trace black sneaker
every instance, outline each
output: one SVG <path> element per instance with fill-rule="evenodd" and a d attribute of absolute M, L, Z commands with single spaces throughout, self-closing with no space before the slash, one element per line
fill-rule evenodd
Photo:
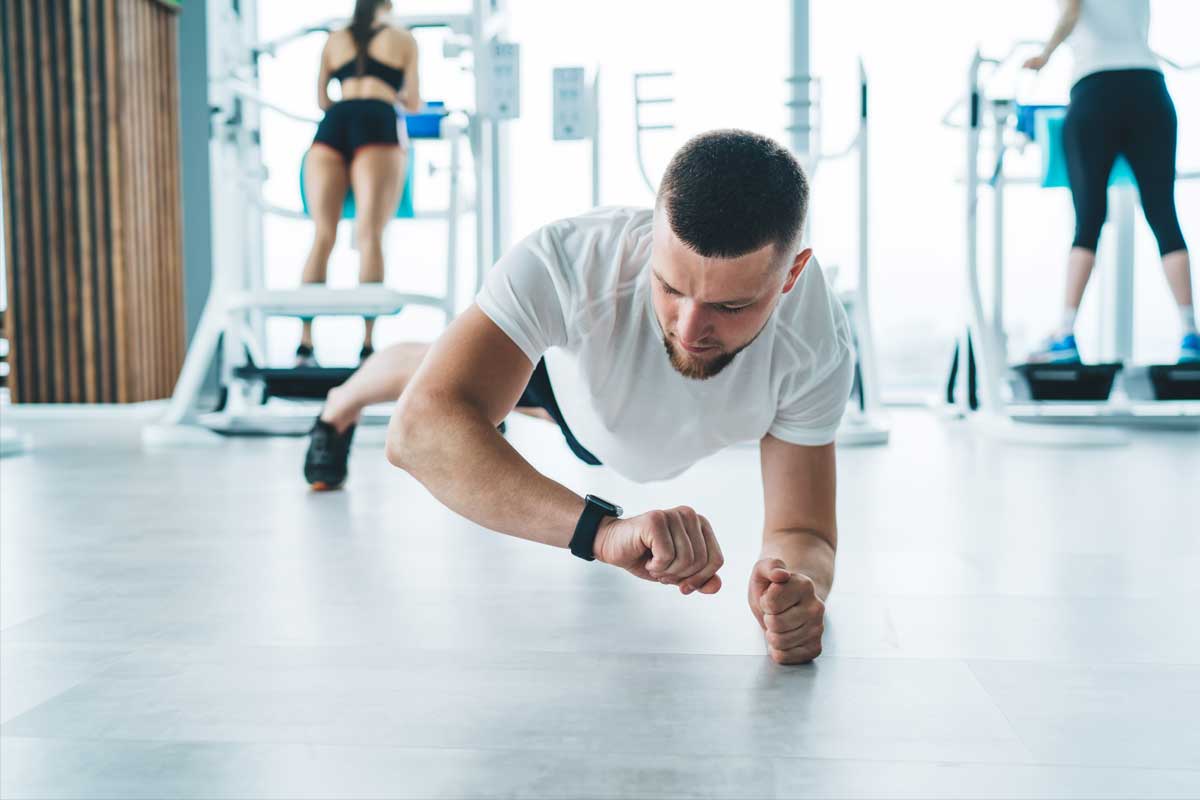
<path fill-rule="evenodd" d="M 306 480 L 315 491 L 328 491 L 340 488 L 347 478 L 349 452 L 355 426 L 351 425 L 341 434 L 334 427 L 318 417 L 310 433 L 310 443 L 305 457 L 304 474 Z"/>
<path fill-rule="evenodd" d="M 296 367 L 314 367 L 318 366 L 313 347 L 305 344 L 300 344 L 296 349 L 295 364 Z"/>
<path fill-rule="evenodd" d="M 375 352 L 373 346 L 369 345 L 364 345 L 360 351 L 359 358 L 359 362 L 360 364 L 369 358 Z"/>

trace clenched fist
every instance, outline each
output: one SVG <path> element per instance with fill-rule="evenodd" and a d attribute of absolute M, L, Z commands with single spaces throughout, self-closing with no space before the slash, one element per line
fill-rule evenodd
<path fill-rule="evenodd" d="M 810 662 L 821 654 L 821 639 L 823 632 L 824 603 L 817 597 L 813 581 L 805 575 L 788 571 L 783 561 L 775 558 L 764 558 L 756 563 L 751 576 L 748 599 L 751 610 L 763 628 L 771 658 L 778 664 L 801 664 Z"/>
<path fill-rule="evenodd" d="M 707 519 L 687 506 L 668 510 L 657 510 L 625 519 L 608 517 L 603 520 L 595 538 L 593 550 L 597 560 L 623 568 L 641 579 L 677 585 L 684 595 L 696 591 L 711 595 L 721 588 L 721 580 L 717 573 L 724 563 L 723 555 Z"/>

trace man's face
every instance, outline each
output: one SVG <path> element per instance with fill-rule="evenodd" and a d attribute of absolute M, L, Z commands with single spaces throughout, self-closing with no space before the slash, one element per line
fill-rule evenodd
<path fill-rule="evenodd" d="M 705 258 L 687 247 L 671 230 L 665 211 L 660 208 L 655 215 L 651 281 L 654 310 L 664 334 L 664 345 L 674 368 L 687 378 L 706 379 L 715 376 L 728 365 L 741 350 L 751 344 L 764 327 L 783 293 L 790 291 L 811 254 L 811 250 L 805 250 L 783 264 L 774 244 L 736 258 Z"/>

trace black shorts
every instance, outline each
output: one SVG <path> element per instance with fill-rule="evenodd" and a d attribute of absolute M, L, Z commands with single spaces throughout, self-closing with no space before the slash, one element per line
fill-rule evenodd
<path fill-rule="evenodd" d="M 524 391 L 517 403 L 518 408 L 539 408 L 545 410 L 559 426 L 569 447 L 576 456 L 585 463 L 596 467 L 602 463 L 578 441 L 564 420 L 555 397 L 545 365 L 544 358 L 538 362 Z"/>
<path fill-rule="evenodd" d="M 313 142 L 326 145 L 338 151 L 348 164 L 352 161 L 355 154 L 360 148 L 370 145 L 384 145 L 397 146 L 401 143 L 397 124 L 403 124 L 392 105 L 384 101 L 376 99 L 353 99 L 340 101 L 328 109 L 318 128 Z"/>

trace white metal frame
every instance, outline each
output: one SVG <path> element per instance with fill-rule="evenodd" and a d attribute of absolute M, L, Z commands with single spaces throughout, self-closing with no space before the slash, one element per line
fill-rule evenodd
<path fill-rule="evenodd" d="M 841 151 L 822 153 L 820 85 L 819 79 L 810 79 L 812 87 L 801 94 L 802 99 L 794 99 L 788 103 L 796 116 L 789 127 L 795 144 L 801 141 L 801 133 L 813 149 L 807 155 L 810 180 L 814 180 L 821 164 L 853 155 L 857 161 L 857 233 L 858 243 L 857 285 L 853 289 L 839 291 L 839 297 L 850 316 L 857 347 L 856 362 L 859 399 L 852 398 L 837 435 L 838 445 L 857 446 L 886 444 L 890 438 L 890 426 L 883 411 L 879 390 L 879 379 L 870 310 L 869 209 L 869 86 L 865 65 L 859 60 L 859 126 L 851 142 Z M 808 108 L 816 118 L 812 123 L 799 116 L 802 108 Z M 811 222 L 804 236 L 811 239 Z M 795 87 L 801 81 L 789 80 Z"/>
<path fill-rule="evenodd" d="M 650 82 L 660 85 L 662 81 L 668 81 L 675 76 L 672 71 L 636 72 L 633 77 L 634 120 L 635 134 L 635 153 L 638 170 L 648 190 L 652 195 L 656 195 L 658 190 L 657 184 L 652 180 L 646 167 L 643 149 L 643 134 L 647 132 L 670 131 L 675 129 L 674 122 L 644 122 L 643 117 L 644 109 L 649 106 L 672 107 L 675 101 L 673 96 L 663 94 L 660 86 L 658 94 L 648 97 L 643 93 L 643 84 Z"/>
<path fill-rule="evenodd" d="M 232 372 L 250 356 L 261 365 L 266 317 L 333 315 L 376 316 L 395 314 L 408 305 L 428 305 L 442 310 L 448 323 L 456 309 L 459 202 L 460 140 L 468 133 L 474 150 L 476 202 L 476 287 L 504 240 L 506 204 L 500 189 L 505 150 L 501 123 L 472 112 L 466 125 L 453 115 L 442 123 L 442 136 L 450 146 L 450 202 L 444 213 L 427 215 L 447 219 L 447 285 L 445 295 L 404 294 L 380 286 L 341 290 L 312 287 L 279 291 L 265 289 L 263 272 L 262 225 L 264 214 L 304 217 L 299 211 L 271 206 L 260 197 L 263 168 L 256 134 L 262 108 L 301 121 L 318 121 L 275 105 L 258 93 L 257 58 L 305 35 L 329 29 L 343 20 L 332 20 L 268 42 L 257 42 L 256 0 L 214 0 L 208 4 L 210 93 L 214 130 L 210 144 L 213 179 L 214 259 L 209 296 L 165 416 L 156 424 L 143 429 L 143 442 L 148 445 L 198 444 L 218 441 L 212 430 L 248 432 L 295 432 L 297 419 L 273 422 L 259 405 L 261 389 L 236 380 Z M 475 60 L 477 105 L 488 89 L 480 66 L 486 47 L 503 33 L 506 21 L 501 0 L 474 0 L 473 15 L 397 17 L 397 23 L 408 27 L 442 25 L 461 35 L 470 36 Z M 221 383 L 228 389 L 224 410 L 201 417 L 195 406 L 219 346 L 222 351 Z"/>
<path fill-rule="evenodd" d="M 1109 400 L 1101 402 L 1014 402 L 1003 391 L 1008 380 L 1007 345 L 1003 328 L 1003 239 L 1004 189 L 1011 184 L 1035 185 L 1041 182 L 1031 177 L 1008 177 L 1004 175 L 1005 128 L 1013 102 L 989 98 L 980 75 L 985 64 L 997 67 L 1011 60 L 1027 42 L 1020 42 L 1003 59 L 988 59 L 976 51 L 968 72 L 966 90 L 965 158 L 966 292 L 967 327 L 959 344 L 958 414 L 970 418 L 979 431 L 1004 441 L 1028 444 L 1080 446 L 1124 445 L 1129 439 L 1123 431 L 1108 426 L 1142 426 L 1200 428 L 1200 401 L 1136 401 L 1124 388 L 1137 374 L 1120 373 Z M 1135 205 L 1130 187 L 1114 188 L 1117 237 L 1116 258 L 1105 288 L 1106 356 L 1125 361 L 1133 356 L 1133 234 Z M 991 316 L 986 315 L 982 297 L 978 247 L 978 209 L 980 185 L 991 185 L 996 201 L 993 208 L 994 242 Z M 989 102 L 994 133 L 995 161 L 991 175 L 981 176 L 979 166 L 982 131 Z M 977 372 L 978 408 L 972 411 L 967 387 L 969 342 L 973 347 Z M 1180 178 L 1199 177 L 1193 173 L 1180 173 Z M 960 104 L 948 111 L 947 120 Z"/>
<path fill-rule="evenodd" d="M 865 67 L 859 59 L 860 108 L 858 130 L 849 145 L 840 152 L 822 153 L 822 125 L 821 81 L 811 74 L 811 15 L 810 0 L 790 0 L 790 74 L 786 79 L 789 88 L 787 133 L 792 151 L 808 166 L 810 180 L 814 179 L 820 164 L 854 154 L 857 158 L 858 249 L 857 286 L 852 290 L 838 293 L 850 316 L 857 344 L 858 389 L 861 393 L 860 404 L 849 403 L 837 436 L 837 444 L 845 446 L 881 445 L 890 440 L 890 426 L 884 416 L 879 390 L 879 380 L 870 309 L 869 212 L 869 132 L 868 81 Z M 805 235 L 811 237 L 811 221 Z"/>

